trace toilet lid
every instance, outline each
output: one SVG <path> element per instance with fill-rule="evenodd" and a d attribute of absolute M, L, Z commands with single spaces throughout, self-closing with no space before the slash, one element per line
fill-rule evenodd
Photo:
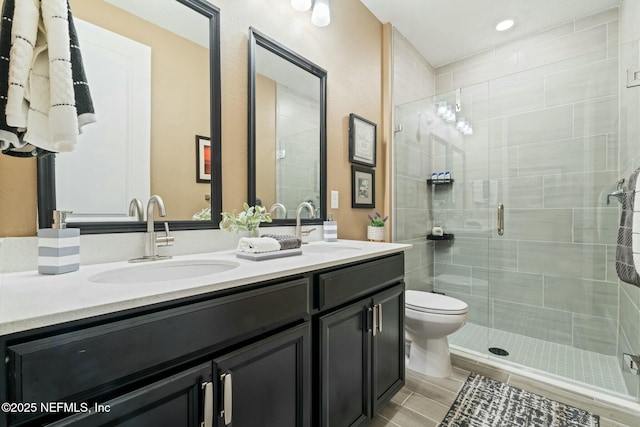
<path fill-rule="evenodd" d="M 405 294 L 405 301 L 406 307 L 418 311 L 439 314 L 463 314 L 468 312 L 468 305 L 463 301 L 450 297 L 444 295 L 428 292 L 409 290 Z"/>

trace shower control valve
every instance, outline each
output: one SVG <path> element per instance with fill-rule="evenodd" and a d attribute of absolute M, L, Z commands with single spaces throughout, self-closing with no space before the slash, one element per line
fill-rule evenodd
<path fill-rule="evenodd" d="M 636 375 L 640 375 L 640 355 L 634 355 L 623 353 L 623 370 L 628 371 Z"/>

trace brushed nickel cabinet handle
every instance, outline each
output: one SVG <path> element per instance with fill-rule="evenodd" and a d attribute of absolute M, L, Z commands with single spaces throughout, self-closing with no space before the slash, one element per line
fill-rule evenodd
<path fill-rule="evenodd" d="M 213 427 L 213 382 L 207 382 L 202 384 L 202 388 L 204 389 L 204 419 L 200 426 L 204 427 Z"/>
<path fill-rule="evenodd" d="M 224 374 L 220 376 L 223 383 L 223 410 L 221 415 L 224 415 L 224 425 L 229 425 L 232 421 L 232 378 L 231 374 Z"/>
<path fill-rule="evenodd" d="M 376 336 L 377 332 L 379 326 L 377 325 L 379 324 L 378 313 L 376 306 L 374 306 L 372 312 L 373 322 L 372 333 L 373 331 L 373 336 Z"/>

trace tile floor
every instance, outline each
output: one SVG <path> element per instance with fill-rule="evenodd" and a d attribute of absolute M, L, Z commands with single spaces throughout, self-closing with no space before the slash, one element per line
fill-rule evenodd
<path fill-rule="evenodd" d="M 381 410 L 378 416 L 369 422 L 368 427 L 436 427 L 445 416 L 471 370 L 487 377 L 507 383 L 513 386 L 530 391 L 567 404 L 575 406 L 600 415 L 600 427 L 640 427 L 640 412 L 634 413 L 591 398 L 586 397 L 485 365 L 460 356 L 452 355 L 454 371 L 450 378 L 436 378 L 423 376 L 407 369 L 406 384 Z"/>
<path fill-rule="evenodd" d="M 489 347 L 498 347 L 509 351 L 509 356 L 498 358 L 592 386 L 603 391 L 611 391 L 622 396 L 628 395 L 625 383 L 621 373 L 618 359 L 614 356 L 610 356 L 564 345 L 545 341 L 538 339 L 467 323 L 464 327 L 449 337 L 451 347 L 486 355 Z"/>

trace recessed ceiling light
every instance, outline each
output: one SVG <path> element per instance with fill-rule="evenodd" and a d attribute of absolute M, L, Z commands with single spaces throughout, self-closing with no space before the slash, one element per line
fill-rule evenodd
<path fill-rule="evenodd" d="M 509 29 L 514 25 L 514 21 L 510 19 L 509 19 L 502 21 L 496 25 L 496 30 L 499 31 L 504 31 Z"/>

